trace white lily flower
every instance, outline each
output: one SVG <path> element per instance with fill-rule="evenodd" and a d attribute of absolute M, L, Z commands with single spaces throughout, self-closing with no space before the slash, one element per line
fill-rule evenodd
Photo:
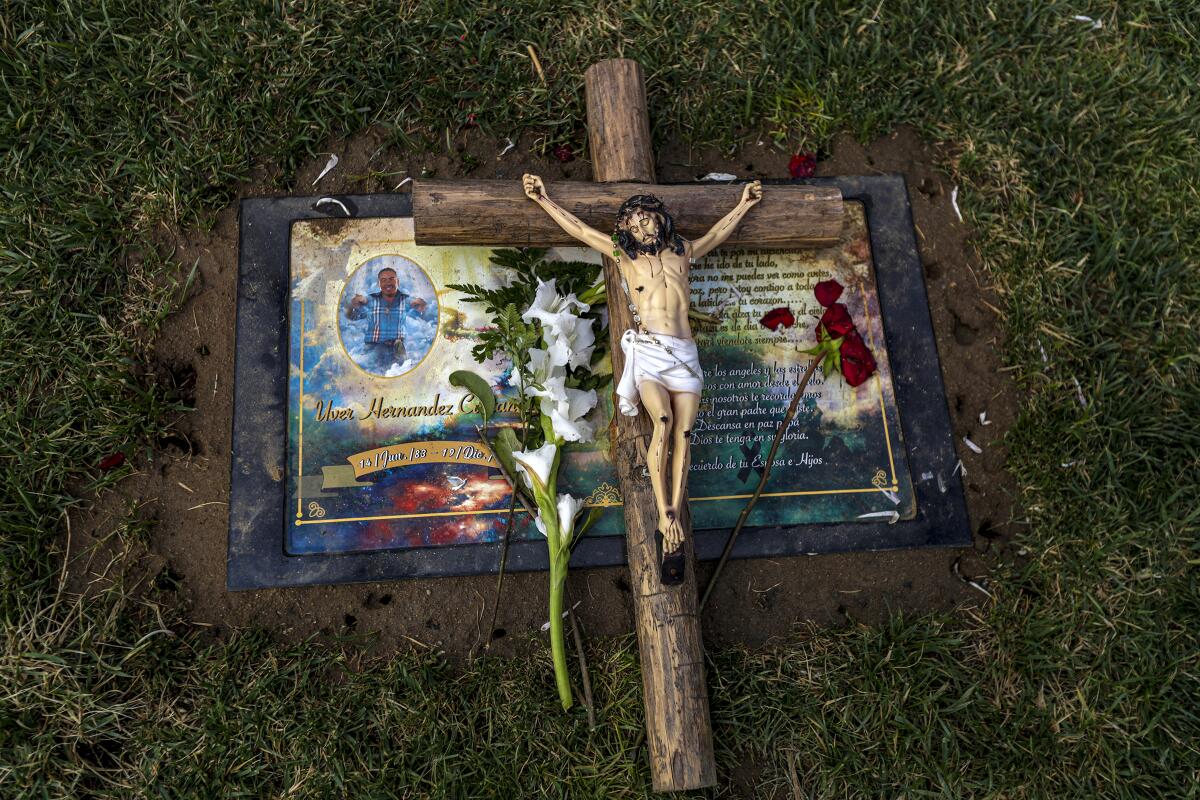
<path fill-rule="evenodd" d="M 565 545 L 569 544 L 572 538 L 575 516 L 582 504 L 580 500 L 568 493 L 558 494 L 557 505 L 561 543 Z"/>
<path fill-rule="evenodd" d="M 550 282 L 539 281 L 533 304 L 522 314 L 522 320 L 527 323 L 532 323 L 536 319 L 542 323 L 543 328 L 554 328 L 566 317 L 574 317 L 572 310 L 583 312 L 588 310 L 588 306 L 579 301 L 574 292 L 564 297 L 557 292 L 555 285 L 556 281 L 553 278 Z"/>
<path fill-rule="evenodd" d="M 557 447 L 554 443 L 546 443 L 541 447 L 532 451 L 525 450 L 512 452 L 518 471 L 524 475 L 531 488 L 538 489 L 544 489 L 547 485 L 555 456 Z"/>
<path fill-rule="evenodd" d="M 558 528 L 559 534 L 558 541 L 553 543 L 560 547 L 569 545 L 572 539 L 575 516 L 583 502 L 569 494 L 559 494 L 556 507 L 558 519 Z M 538 531 L 549 540 L 549 534 L 540 510 L 534 521 Z"/>
<path fill-rule="evenodd" d="M 595 337 L 592 320 L 565 314 L 557 320 L 556 326 L 543 326 L 543 337 L 547 343 L 550 362 L 555 365 L 564 366 L 569 364 L 573 368 L 585 367 L 589 364 L 594 349 Z"/>
<path fill-rule="evenodd" d="M 565 390 L 565 384 L 566 373 L 565 366 L 555 365 L 551 362 L 548 351 L 532 348 L 529 352 L 530 356 L 528 367 L 531 383 L 525 387 L 525 395 L 531 397 L 554 398 L 562 396 Z"/>
<path fill-rule="evenodd" d="M 557 397 L 543 397 L 541 404 L 541 412 L 550 418 L 552 428 L 556 436 L 566 441 L 581 442 L 591 441 L 594 437 L 595 431 L 593 424 L 582 419 L 597 405 L 598 397 L 595 390 L 582 390 L 565 387 Z"/>
<path fill-rule="evenodd" d="M 541 383 L 559 373 L 564 372 L 552 364 L 548 351 L 532 347 L 529 351 L 528 371 L 535 382 Z"/>

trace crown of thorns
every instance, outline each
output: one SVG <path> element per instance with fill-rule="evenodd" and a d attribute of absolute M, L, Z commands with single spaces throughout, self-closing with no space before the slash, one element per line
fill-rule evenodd
<path fill-rule="evenodd" d="M 684 251 L 683 239 L 675 232 L 673 219 L 660 199 L 647 193 L 630 197 L 619 207 L 616 218 L 618 245 L 631 258 L 635 258 L 638 253 L 658 253 L 665 247 L 669 247 L 674 253 L 682 255 Z M 653 242 L 646 244 L 639 243 L 629 230 L 627 224 L 631 216 L 639 210 L 645 213 L 653 213 L 658 215 L 662 223 L 659 228 L 658 235 Z"/>

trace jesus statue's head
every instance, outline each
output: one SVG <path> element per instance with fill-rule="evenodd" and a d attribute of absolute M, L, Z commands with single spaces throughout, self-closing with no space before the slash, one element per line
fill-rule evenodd
<path fill-rule="evenodd" d="M 641 253 L 658 254 L 666 247 L 675 253 L 682 255 L 684 251 L 683 239 L 675 232 L 673 220 L 661 200 L 652 195 L 644 194 L 630 197 L 619 208 L 616 221 L 617 245 L 632 259 Z"/>

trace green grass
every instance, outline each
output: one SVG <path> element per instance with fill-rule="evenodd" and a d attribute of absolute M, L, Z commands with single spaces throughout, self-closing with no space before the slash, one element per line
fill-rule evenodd
<path fill-rule="evenodd" d="M 796 777 L 814 797 L 1177 797 L 1198 795 L 1200 483 L 1200 219 L 1197 172 L 1200 15 L 1186 3 L 877 3 L 547 3 L 405 3 L 401 10 L 352 3 L 10 3 L 0 15 L 0 520 L 0 796 L 646 796 L 648 788 L 635 648 L 628 639 L 594 644 L 601 728 L 556 712 L 546 656 L 449 670 L 432 655 L 359 663 L 351 648 L 282 645 L 253 633 L 213 647 L 166 606 L 134 601 L 118 587 L 80 603 L 58 592 L 64 511 L 106 453 L 144 450 L 180 404 L 146 375 L 143 346 L 186 282 L 188 269 L 155 254 L 155 226 L 204 224 L 259 161 L 277 164 L 283 177 L 332 138 L 380 124 L 398 147 L 433 149 L 472 112 L 485 132 L 503 137 L 524 131 L 583 146 L 581 72 L 594 60 L 622 53 L 646 66 L 656 139 L 727 145 L 765 126 L 787 147 L 822 148 L 839 129 L 867 139 L 905 121 L 959 153 L 949 164 L 983 261 L 1006 299 L 1007 360 L 1020 387 L 1022 412 L 1008 443 L 1026 517 L 1025 558 L 998 567 L 995 603 L 977 616 L 900 618 L 883 627 L 810 632 L 767 654 L 712 653 L 712 704 L 723 779 L 745 758 L 758 764 L 764 794 Z M 536 80 L 524 49 L 536 45 L 548 82 Z M 1071 19 L 1076 13 L 1104 19 L 1102 30 Z"/>

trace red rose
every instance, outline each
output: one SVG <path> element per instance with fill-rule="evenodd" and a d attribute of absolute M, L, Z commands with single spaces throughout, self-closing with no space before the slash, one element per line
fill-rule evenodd
<path fill-rule="evenodd" d="M 104 471 L 109 471 L 121 466 L 125 461 L 125 454 L 119 451 L 111 454 L 103 458 L 99 463 L 99 468 Z"/>
<path fill-rule="evenodd" d="M 797 153 L 792 156 L 788 166 L 789 172 L 793 178 L 797 179 L 810 177 L 814 175 L 817 162 L 815 154 L 808 152 L 803 153 Z"/>
<path fill-rule="evenodd" d="M 824 307 L 828 307 L 837 301 L 843 292 L 843 286 L 837 281 L 833 279 L 829 279 L 818 283 L 814 288 L 814 293 L 819 303 Z"/>
<path fill-rule="evenodd" d="M 843 339 L 840 350 L 841 367 L 844 378 L 850 386 L 856 387 L 863 383 L 876 370 L 876 363 L 871 353 L 856 330 L 851 330 Z"/>
<path fill-rule="evenodd" d="M 854 324 L 845 305 L 840 303 L 835 303 L 826 309 L 819 322 L 819 326 L 823 327 L 831 338 L 839 338 L 854 330 Z"/>
<path fill-rule="evenodd" d="M 780 325 L 791 328 L 795 323 L 795 318 L 789 307 L 780 307 L 767 312 L 760 320 L 760 324 L 773 331 L 777 330 Z"/>
<path fill-rule="evenodd" d="M 574 155 L 573 150 L 570 145 L 563 144 L 557 146 L 553 149 L 553 153 L 560 162 L 566 163 L 574 160 Z"/>

